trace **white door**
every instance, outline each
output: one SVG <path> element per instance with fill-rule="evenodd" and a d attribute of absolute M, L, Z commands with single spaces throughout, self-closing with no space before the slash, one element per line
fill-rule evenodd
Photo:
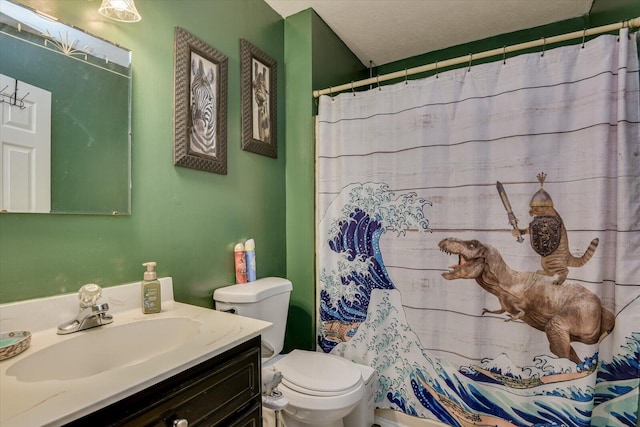
<path fill-rule="evenodd" d="M 17 105 L 13 105 L 14 99 L 9 98 L 16 91 L 16 79 L 0 74 L 0 88 L 4 102 L 0 104 L 0 211 L 15 212 L 51 212 L 51 93 L 39 88 L 17 80 Z M 21 99 L 24 107 L 20 109 Z"/>

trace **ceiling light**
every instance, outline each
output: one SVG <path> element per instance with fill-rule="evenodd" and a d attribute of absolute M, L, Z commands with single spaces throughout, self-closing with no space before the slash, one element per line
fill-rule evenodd
<path fill-rule="evenodd" d="M 117 21 L 130 23 L 139 21 L 142 19 L 134 4 L 134 0 L 103 0 L 98 12 L 106 17 Z"/>

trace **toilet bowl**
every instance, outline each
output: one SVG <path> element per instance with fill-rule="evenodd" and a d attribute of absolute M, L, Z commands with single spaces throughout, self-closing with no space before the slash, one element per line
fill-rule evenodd
<path fill-rule="evenodd" d="M 272 322 L 273 326 L 262 334 L 263 348 L 263 356 L 270 356 L 263 360 L 263 368 L 271 367 L 282 374 L 282 379 L 277 388 L 288 402 L 281 413 L 287 427 L 361 427 L 371 425 L 373 418 L 374 371 L 371 367 L 362 366 L 341 357 L 324 353 L 304 350 L 294 350 L 284 355 L 280 354 L 283 346 L 290 294 L 292 290 L 292 283 L 287 279 L 272 277 L 259 279 L 246 284 L 233 285 L 216 289 L 213 296 L 216 309 L 236 313 L 240 315 Z"/>
<path fill-rule="evenodd" d="M 283 374 L 283 379 L 277 389 L 288 399 L 288 404 L 284 411 L 283 416 L 286 427 L 306 427 L 313 426 L 340 427 L 344 426 L 342 419 L 352 412 L 354 408 L 362 402 L 365 396 L 365 390 L 361 372 L 355 364 L 340 357 L 311 351 L 295 350 L 268 364 Z"/>

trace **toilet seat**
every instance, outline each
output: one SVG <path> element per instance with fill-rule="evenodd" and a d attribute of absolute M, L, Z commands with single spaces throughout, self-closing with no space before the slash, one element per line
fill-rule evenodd
<path fill-rule="evenodd" d="M 345 359 L 332 355 L 312 351 L 298 350 L 293 350 L 272 365 L 283 374 L 282 384 L 288 388 L 307 395 L 326 397 L 342 395 L 348 393 L 362 385 L 362 374 L 356 365 Z"/>

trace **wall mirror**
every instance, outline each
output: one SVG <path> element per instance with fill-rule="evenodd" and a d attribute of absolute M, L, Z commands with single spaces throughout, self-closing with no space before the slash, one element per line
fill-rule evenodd
<path fill-rule="evenodd" d="M 19 212 L 127 215 L 131 214 L 131 145 L 130 141 L 131 117 L 131 52 L 121 47 L 8 0 L 0 0 L 0 185 L 0 211 L 7 213 Z"/>

